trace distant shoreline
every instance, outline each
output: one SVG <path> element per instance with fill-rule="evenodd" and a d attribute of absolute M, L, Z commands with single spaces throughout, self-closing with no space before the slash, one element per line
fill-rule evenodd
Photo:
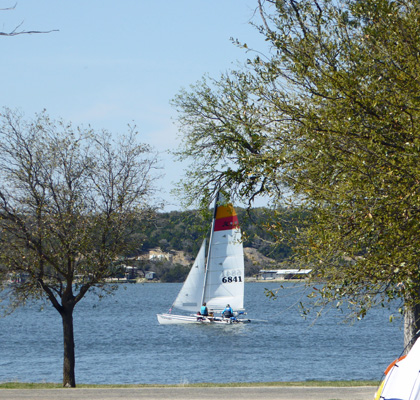
<path fill-rule="evenodd" d="M 306 281 L 306 278 L 294 279 L 286 279 L 282 278 L 278 279 L 258 279 L 250 277 L 245 277 L 245 283 L 268 283 L 291 282 L 299 282 Z M 116 278 L 111 280 L 107 280 L 107 283 L 141 283 L 139 284 L 148 283 L 184 283 L 182 282 L 162 282 L 156 279 L 151 280 L 145 279 L 147 278 L 129 279 L 122 278 L 120 279 Z"/>

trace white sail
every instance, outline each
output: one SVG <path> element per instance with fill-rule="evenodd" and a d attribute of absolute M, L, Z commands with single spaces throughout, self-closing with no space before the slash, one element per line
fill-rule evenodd
<path fill-rule="evenodd" d="M 214 231 L 208 267 L 207 278 L 205 288 L 204 299 L 207 303 L 208 309 L 223 310 L 228 303 L 235 311 L 242 310 L 244 306 L 244 267 L 243 248 L 240 229 L 234 229 L 218 231 Z"/>
<path fill-rule="evenodd" d="M 216 197 L 214 215 L 207 254 L 207 259 L 205 252 L 205 240 L 202 245 L 192 268 L 172 307 L 195 313 L 188 315 L 177 315 L 170 313 L 156 315 L 160 324 L 188 324 L 192 323 L 225 324 L 242 323 L 251 321 L 241 318 L 226 318 L 212 314 L 208 316 L 203 316 L 199 313 L 202 303 L 206 301 L 209 311 L 220 312 L 229 304 L 234 312 L 243 311 L 244 303 L 244 262 L 243 247 L 241 239 L 241 233 L 236 212 L 231 204 L 223 205 L 218 204 L 219 196 Z"/>
<path fill-rule="evenodd" d="M 205 258 L 205 254 L 206 240 L 204 240 L 198 254 L 186 280 L 173 305 L 173 307 L 187 311 L 197 312 L 201 308 L 202 294 L 202 290 L 204 282 Z"/>
<path fill-rule="evenodd" d="M 235 311 L 243 310 L 244 305 L 244 264 L 243 247 L 241 239 L 241 233 L 236 212 L 231 204 L 223 205 L 218 205 L 218 199 L 216 199 L 215 209 L 210 246 L 207 263 L 207 272 L 205 280 L 203 300 L 207 302 L 207 308 L 222 311 L 228 303 Z"/>

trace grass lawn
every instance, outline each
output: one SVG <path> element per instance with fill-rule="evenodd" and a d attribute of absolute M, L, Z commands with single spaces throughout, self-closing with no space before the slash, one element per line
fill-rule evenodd
<path fill-rule="evenodd" d="M 246 383 L 219 383 L 221 384 L 211 383 L 181 384 L 175 385 L 140 384 L 136 385 L 104 385 L 82 384 L 78 384 L 76 388 L 121 388 L 164 387 L 175 387 L 179 386 L 186 387 L 256 387 L 261 386 L 296 387 L 344 387 L 367 386 L 377 387 L 380 383 L 377 381 L 315 381 L 293 382 L 268 382 Z M 62 385 L 57 383 L 33 383 L 11 382 L 6 382 L 4 383 L 0 383 L 0 389 L 49 389 L 62 388 Z"/>

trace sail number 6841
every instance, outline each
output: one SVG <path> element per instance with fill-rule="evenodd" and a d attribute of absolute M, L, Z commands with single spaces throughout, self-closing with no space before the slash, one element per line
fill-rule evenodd
<path fill-rule="evenodd" d="M 242 277 L 240 276 L 224 276 L 222 279 L 222 283 L 229 283 L 238 282 L 242 282 Z"/>

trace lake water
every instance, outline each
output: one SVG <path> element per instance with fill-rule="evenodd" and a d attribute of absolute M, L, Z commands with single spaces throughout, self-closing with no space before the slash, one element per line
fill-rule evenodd
<path fill-rule="evenodd" d="M 264 288 L 275 289 L 278 283 L 248 283 L 244 286 L 248 318 L 256 320 L 249 324 L 224 326 L 190 325 L 158 325 L 156 313 L 166 312 L 175 298 L 181 284 L 123 284 L 115 295 L 99 300 L 93 296 L 82 300 L 75 308 L 76 383 L 119 384 L 135 384 L 148 383 L 171 384 L 203 382 L 252 382 L 326 380 L 379 380 L 388 364 L 402 352 L 403 336 L 400 322 L 388 322 L 388 310 L 374 310 L 363 320 L 352 325 L 342 324 L 342 316 L 331 312 L 314 324 L 302 318 L 295 304 L 302 292 L 290 284 L 286 284 L 277 301 L 269 300 L 264 294 Z M 13 314 L 0 320 L 0 382 L 14 381 L 29 382 L 62 382 L 62 342 L 61 319 L 58 313 L 48 305 L 42 312 L 38 304 L 19 309 Z"/>

